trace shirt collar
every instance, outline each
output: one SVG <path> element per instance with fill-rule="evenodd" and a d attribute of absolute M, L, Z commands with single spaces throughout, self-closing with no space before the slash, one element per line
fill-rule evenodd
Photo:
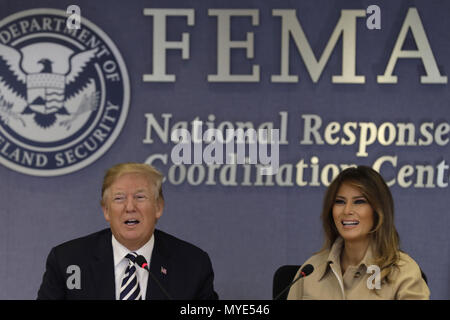
<path fill-rule="evenodd" d="M 116 268 L 118 264 L 122 262 L 122 261 L 128 253 L 132 252 L 123 245 L 112 235 L 112 243 L 114 259 L 114 265 Z M 152 235 L 148 242 L 142 246 L 142 247 L 137 250 L 133 251 L 135 252 L 139 255 L 140 255 L 144 256 L 148 264 L 150 264 L 150 257 L 151 257 L 154 245 L 154 235 Z"/>
<path fill-rule="evenodd" d="M 338 265 L 340 265 L 340 256 L 343 248 L 344 242 L 342 237 L 338 237 L 333 244 L 330 250 L 330 252 L 327 259 L 328 263 L 332 263 Z"/>
<path fill-rule="evenodd" d="M 372 264 L 373 264 L 373 248 L 371 243 L 370 243 L 365 254 L 365 255 L 361 261 L 359 265 L 360 268 L 363 264 L 366 268 L 367 267 Z"/>
<path fill-rule="evenodd" d="M 320 275 L 319 280 L 322 279 L 330 268 L 329 265 L 334 264 L 340 268 L 340 256 L 344 245 L 344 241 L 342 237 L 338 237 L 333 244 L 330 250 L 328 255 L 327 262 L 322 266 L 322 270 L 318 270 Z M 363 258 L 357 267 L 365 266 L 366 267 L 373 263 L 373 249 L 370 243 Z"/>

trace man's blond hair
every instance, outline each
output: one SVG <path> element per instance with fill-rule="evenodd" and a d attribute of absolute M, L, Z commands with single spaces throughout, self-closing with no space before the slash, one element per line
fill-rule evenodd
<path fill-rule="evenodd" d="M 155 200 L 160 200 L 164 201 L 162 186 L 163 174 L 151 165 L 140 163 L 129 162 L 127 163 L 123 163 L 117 164 L 107 170 L 104 177 L 103 182 L 101 194 L 101 204 L 103 207 L 106 203 L 107 194 L 110 187 L 118 178 L 125 174 L 139 174 L 146 177 L 148 181 L 150 186 L 154 187 L 153 192 L 154 190 Z"/>

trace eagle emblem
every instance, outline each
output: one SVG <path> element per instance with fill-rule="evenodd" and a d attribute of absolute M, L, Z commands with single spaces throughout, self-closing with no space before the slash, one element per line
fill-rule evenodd
<path fill-rule="evenodd" d="M 0 105 L 0 115 L 3 120 L 12 117 L 20 120 L 22 115 L 33 115 L 33 119 L 40 128 L 48 128 L 55 124 L 58 115 L 71 116 L 71 119 L 64 120 L 61 125 L 70 126 L 71 121 L 84 112 L 96 110 L 98 101 L 98 93 L 83 98 L 77 110 L 71 113 L 66 109 L 65 102 L 76 95 L 94 81 L 86 70 L 93 61 L 97 48 L 74 53 L 64 62 L 59 61 L 60 68 L 67 69 L 64 73 L 54 71 L 53 67 L 54 61 L 48 58 L 42 58 L 35 63 L 41 68 L 38 72 L 27 72 L 23 66 L 24 54 L 19 50 L 0 43 L 0 82 L 4 82 L 16 95 L 26 101 L 26 107 L 19 114 L 11 112 L 11 107 L 6 104 Z"/>
<path fill-rule="evenodd" d="M 63 22 L 67 19 L 66 11 L 50 8 L 36 8 L 17 12 L 0 20 L 0 164 L 10 169 L 24 174 L 36 176 L 59 176 L 78 171 L 98 160 L 114 143 L 125 124 L 130 104 L 130 82 L 126 65 L 114 41 L 100 28 L 93 22 L 84 17 L 78 29 L 68 29 Z"/>

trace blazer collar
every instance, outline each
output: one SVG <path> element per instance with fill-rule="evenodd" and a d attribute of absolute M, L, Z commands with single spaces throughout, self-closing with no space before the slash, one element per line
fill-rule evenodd
<path fill-rule="evenodd" d="M 330 264 L 334 264 L 340 271 L 340 256 L 344 245 L 344 241 L 342 237 L 338 237 L 333 244 L 329 252 L 328 257 L 326 262 L 319 266 L 318 274 L 320 275 L 319 280 L 321 280 L 330 269 Z M 366 267 L 372 263 L 373 259 L 373 251 L 372 244 L 369 245 L 363 258 L 357 267 L 365 266 Z"/>
<path fill-rule="evenodd" d="M 172 269 L 170 258 L 170 251 L 167 244 L 164 240 L 164 236 L 159 230 L 155 229 L 154 234 L 155 238 L 154 246 L 152 254 L 150 261 L 150 268 L 151 276 L 149 273 L 146 296 L 146 300 L 163 300 L 168 299 L 165 293 L 160 288 L 156 281 L 152 277 L 152 274 L 159 283 L 169 294 L 173 298 L 170 291 L 170 283 L 169 281 Z"/>
<path fill-rule="evenodd" d="M 96 250 L 94 250 L 94 255 L 90 266 L 91 268 L 91 274 L 95 275 L 93 279 L 96 292 L 95 296 L 99 299 L 115 300 L 115 287 L 114 262 L 112 244 L 111 240 L 112 236 L 111 230 L 109 228 L 99 232 L 98 237 Z"/>
<path fill-rule="evenodd" d="M 113 250 L 111 240 L 113 236 L 109 228 L 99 232 L 96 246 L 90 266 L 90 271 L 93 275 L 95 292 L 96 299 L 115 300 L 115 287 L 114 264 Z M 164 235 L 160 231 L 155 229 L 154 233 L 155 239 L 154 247 L 150 261 L 150 270 L 153 275 L 165 290 L 170 294 L 169 282 L 171 269 L 170 258 L 170 251 L 164 239 Z M 148 280 L 146 296 L 146 300 L 163 300 L 167 298 L 163 291 L 159 288 L 158 284 L 153 280 L 150 274 Z"/>

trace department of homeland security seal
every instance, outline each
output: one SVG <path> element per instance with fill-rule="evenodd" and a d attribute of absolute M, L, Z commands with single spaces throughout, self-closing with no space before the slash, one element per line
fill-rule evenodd
<path fill-rule="evenodd" d="M 26 174 L 38 176 L 54 176 L 67 174 L 81 169 L 95 161 L 106 152 L 118 136 L 125 122 L 128 113 L 130 93 L 128 74 L 123 60 L 117 48 L 108 36 L 94 24 L 82 16 L 80 29 L 68 29 L 66 26 L 67 12 L 53 9 L 32 9 L 14 14 L 0 21 L 0 163 L 11 169 Z"/>

